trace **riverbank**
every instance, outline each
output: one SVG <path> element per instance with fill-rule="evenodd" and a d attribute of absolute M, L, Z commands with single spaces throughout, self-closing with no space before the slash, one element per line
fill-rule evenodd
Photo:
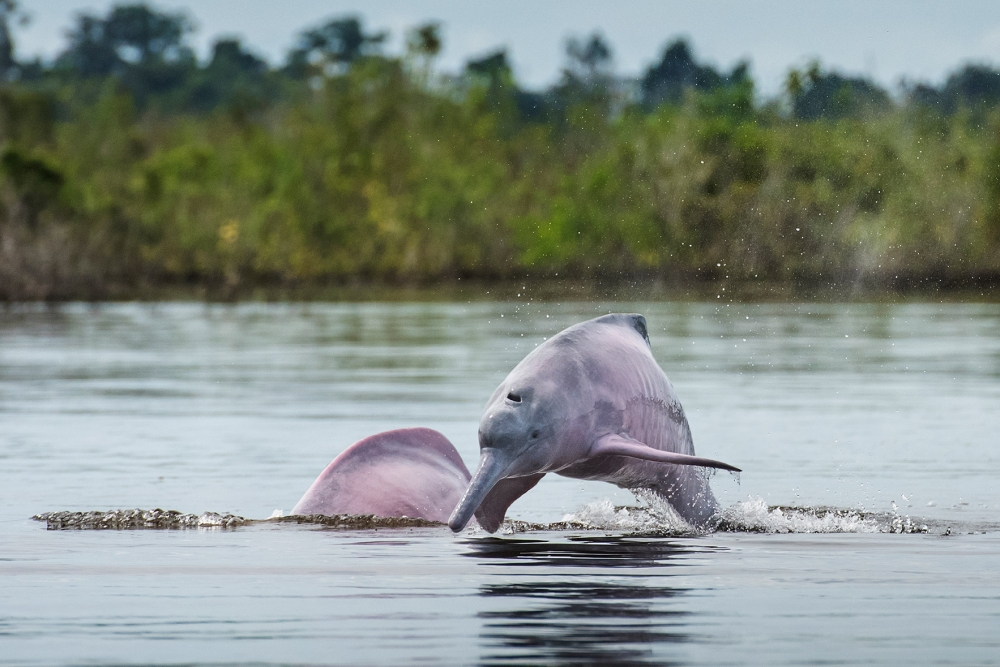
<path fill-rule="evenodd" d="M 1000 301 L 999 281 L 993 279 L 959 282 L 927 280 L 884 286 L 859 283 L 798 285 L 763 281 L 744 282 L 723 280 L 678 283 L 652 279 L 637 280 L 529 278 L 517 280 L 455 280 L 423 284 L 392 284 L 360 281 L 339 284 L 267 285 L 228 287 L 223 285 L 181 284 L 116 288 L 100 296 L 71 293 L 52 299 L 6 299 L 0 305 L 16 309 L 21 304 L 95 303 L 136 301 L 143 302 L 274 303 L 283 302 L 370 302 L 403 303 L 509 301 L 565 302 L 588 301 L 767 303 L 809 302 L 818 303 L 856 302 L 861 303 L 939 302 L 948 303 L 994 303 Z"/>
<path fill-rule="evenodd" d="M 562 122 L 545 124 L 526 119 L 484 97 L 491 89 L 435 89 L 410 77 L 400 61 L 377 61 L 325 81 L 317 90 L 253 115 L 138 112 L 130 96 L 110 86 L 89 103 L 62 110 L 45 95 L 15 86 L 0 93 L 0 115 L 12 120 L 0 134 L 0 300 L 120 299 L 179 288 L 232 299 L 259 289 L 325 291 L 329 285 L 448 285 L 471 280 L 502 283 L 534 278 L 675 285 L 768 285 L 784 291 L 937 290 L 993 285 L 1000 281 L 1000 118 L 991 112 L 943 114 L 914 104 L 854 117 L 803 120 L 754 103 L 752 85 L 689 95 L 682 102 L 648 111 L 636 105 L 612 114 L 583 103 Z"/>

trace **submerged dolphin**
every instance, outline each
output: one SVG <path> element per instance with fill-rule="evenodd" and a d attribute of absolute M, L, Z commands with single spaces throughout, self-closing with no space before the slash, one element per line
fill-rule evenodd
<path fill-rule="evenodd" d="M 479 428 L 481 458 L 467 490 L 448 521 L 453 531 L 462 531 L 474 514 L 482 527 L 492 533 L 498 529 L 510 504 L 537 484 L 546 473 L 553 472 L 572 478 L 602 480 L 630 489 L 649 488 L 667 499 L 680 516 L 693 525 L 704 525 L 718 508 L 702 466 L 740 471 L 727 464 L 695 456 L 690 430 L 684 412 L 669 381 L 651 354 L 644 316 L 633 314 L 611 314 L 569 327 L 536 348 L 515 367 L 490 398 Z"/>
<path fill-rule="evenodd" d="M 452 443 L 439 432 L 426 428 L 408 428 L 378 433 L 356 442 L 334 459 L 315 481 L 292 510 L 293 514 L 305 515 L 312 514 L 334 515 L 343 514 L 417 518 L 445 523 L 459 501 L 470 479 L 470 473 Z"/>

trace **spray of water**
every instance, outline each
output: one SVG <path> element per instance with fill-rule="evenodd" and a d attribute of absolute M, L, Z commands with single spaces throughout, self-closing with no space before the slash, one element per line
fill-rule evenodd
<path fill-rule="evenodd" d="M 504 534 L 546 531 L 601 531 L 631 535 L 689 536 L 712 532 L 786 533 L 921 533 L 929 531 L 929 527 L 897 512 L 879 513 L 837 508 L 769 506 L 762 498 L 752 497 L 723 509 L 710 527 L 699 531 L 687 524 L 663 498 L 649 491 L 636 491 L 642 506 L 615 506 L 609 499 L 595 501 L 553 523 L 532 523 L 514 520 L 505 521 L 500 530 Z M 177 511 L 131 509 L 83 512 L 52 512 L 35 515 L 33 519 L 44 522 L 49 530 L 84 529 L 132 530 L 137 529 L 231 529 L 258 523 L 284 523 L 309 524 L 348 530 L 366 530 L 390 528 L 438 527 L 440 523 L 407 517 L 389 518 L 370 515 L 301 515 L 284 516 L 276 511 L 269 519 L 257 520 L 226 513 L 185 514 Z"/>

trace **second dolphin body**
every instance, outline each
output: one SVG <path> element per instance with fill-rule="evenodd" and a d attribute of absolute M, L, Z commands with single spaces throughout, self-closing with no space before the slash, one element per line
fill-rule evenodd
<path fill-rule="evenodd" d="M 718 509 L 704 466 L 739 471 L 728 464 L 695 456 L 689 425 L 671 384 L 651 354 L 645 318 L 635 314 L 611 314 L 571 326 L 537 347 L 511 372 L 490 398 L 479 428 L 480 463 L 448 523 L 457 533 L 475 516 L 482 527 L 491 532 L 498 529 L 510 504 L 537 484 L 549 471 L 572 478 L 606 481 L 628 489 L 650 489 L 666 499 L 682 518 L 695 526 L 705 525 Z"/>
<path fill-rule="evenodd" d="M 312 484 L 291 512 L 297 515 L 319 514 L 326 515 L 374 515 L 384 517 L 405 517 L 445 522 L 457 504 L 470 478 L 470 474 L 457 451 L 444 435 L 429 428 L 406 428 L 379 433 L 358 441 L 335 458 Z"/>

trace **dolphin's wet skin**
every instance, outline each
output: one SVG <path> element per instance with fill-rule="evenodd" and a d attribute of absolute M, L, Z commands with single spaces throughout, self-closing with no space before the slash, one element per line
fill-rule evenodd
<path fill-rule="evenodd" d="M 204 306 L 196 303 L 0 310 L 0 665 L 161 664 L 358 665 L 605 665 L 1000 664 L 1000 485 L 1000 453 L 994 445 L 1000 422 L 1000 307 L 989 305 L 534 304 L 524 303 Z M 350 516 L 324 520 L 287 516 L 317 475 L 347 446 L 379 431 L 425 425 L 445 435 L 471 470 L 479 457 L 476 433 L 484 404 L 509 370 L 542 340 L 571 324 L 612 311 L 645 314 L 653 355 L 670 377 L 686 413 L 699 454 L 740 465 L 740 481 L 722 472 L 711 479 L 723 520 L 713 531 L 686 531 L 661 507 L 638 508 L 632 495 L 611 485 L 550 475 L 511 506 L 498 533 Z"/>

